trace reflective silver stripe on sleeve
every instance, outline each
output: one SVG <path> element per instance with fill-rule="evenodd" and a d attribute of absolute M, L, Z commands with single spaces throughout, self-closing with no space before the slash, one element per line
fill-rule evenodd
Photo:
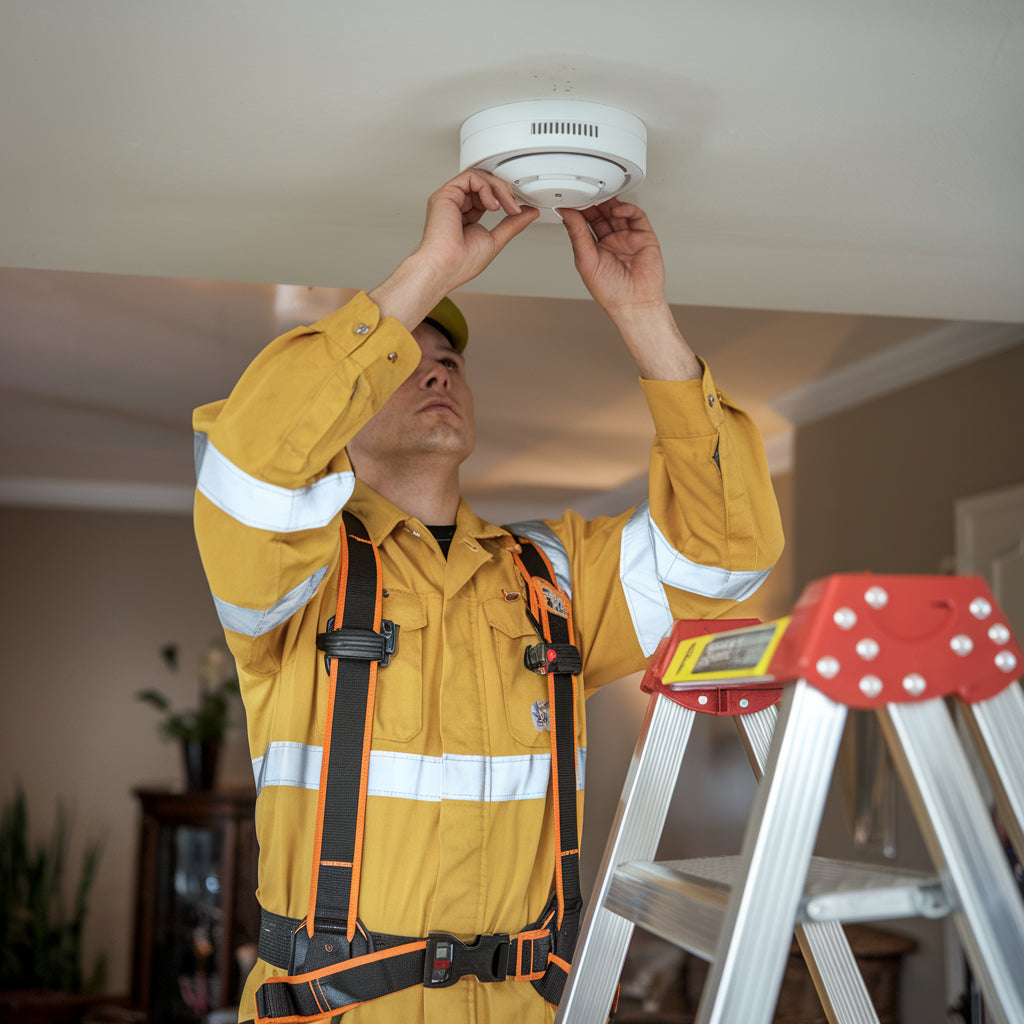
<path fill-rule="evenodd" d="M 279 533 L 295 532 L 324 526 L 336 516 L 351 496 L 354 485 L 354 473 L 347 471 L 329 475 L 305 487 L 290 489 L 262 481 L 240 469 L 215 448 L 206 434 L 197 433 L 195 439 L 195 459 L 198 490 L 214 504 L 243 525 Z"/>
<path fill-rule="evenodd" d="M 524 537 L 534 543 L 543 551 L 550 561 L 555 574 L 555 582 L 568 596 L 572 597 L 570 566 L 568 556 L 565 548 L 553 530 L 541 521 L 533 520 L 511 524 L 506 528 L 513 534 Z"/>
<path fill-rule="evenodd" d="M 288 786 L 315 790 L 319 790 L 322 756 L 322 747 L 287 741 L 275 741 L 269 745 L 264 755 L 253 759 L 252 763 L 257 793 L 267 786 Z"/>
<path fill-rule="evenodd" d="M 446 755 L 435 757 L 384 751 L 371 751 L 367 795 L 431 802 L 450 800 L 482 802 L 503 802 L 546 798 L 551 774 L 551 753 L 494 757 L 467 755 Z M 252 761 L 257 793 L 267 786 L 291 786 L 314 790 L 319 789 L 322 755 L 322 747 L 292 742 L 270 743 L 265 754 Z M 586 750 L 580 747 L 577 759 L 577 789 L 584 789 Z"/>
<path fill-rule="evenodd" d="M 767 577 L 770 570 L 733 571 L 693 562 L 674 549 L 650 516 L 649 503 L 644 501 L 633 513 L 623 530 L 620 551 L 620 577 L 638 641 L 645 656 L 650 656 L 672 625 L 673 620 L 663 585 L 712 598 L 742 600 L 754 593 Z"/>
<path fill-rule="evenodd" d="M 254 609 L 232 604 L 212 595 L 219 620 L 224 628 L 251 637 L 259 637 L 287 621 L 295 612 L 304 607 L 316 591 L 328 570 L 328 566 L 324 566 L 279 599 L 267 609 Z"/>

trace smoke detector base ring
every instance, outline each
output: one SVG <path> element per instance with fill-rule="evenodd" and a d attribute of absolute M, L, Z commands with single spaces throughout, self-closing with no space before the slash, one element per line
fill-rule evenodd
<path fill-rule="evenodd" d="M 618 108 L 583 101 L 541 100 L 506 104 L 479 112 L 466 120 L 460 131 L 460 169 L 477 168 L 494 174 L 511 184 L 518 201 L 550 212 L 555 207 L 582 209 L 604 201 L 638 185 L 646 174 L 646 127 L 639 118 Z M 552 212 L 543 219 L 557 219 Z"/>

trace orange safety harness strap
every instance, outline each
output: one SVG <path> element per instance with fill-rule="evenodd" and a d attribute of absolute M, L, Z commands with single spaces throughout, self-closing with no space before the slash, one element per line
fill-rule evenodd
<path fill-rule="evenodd" d="M 544 978 L 534 982 L 534 986 L 549 1003 L 558 1004 L 566 981 L 578 934 L 582 907 L 579 878 L 579 840 L 577 812 L 576 675 L 582 671 L 581 657 L 574 643 L 571 606 L 568 596 L 554 584 L 555 575 L 546 555 L 532 543 L 520 541 L 521 551 L 513 557 L 530 591 L 529 611 L 536 627 L 546 642 L 526 650 L 526 666 L 548 677 L 550 730 L 552 747 L 553 807 L 558 847 L 555 872 L 557 913 L 554 946 Z"/>
<path fill-rule="evenodd" d="M 314 854 L 306 929 L 310 939 L 316 930 L 344 930 L 349 944 L 355 937 L 368 769 L 378 661 L 388 662 L 385 639 L 380 633 L 382 600 L 379 554 L 358 518 L 346 511 L 343 516 L 337 607 L 334 623 L 328 622 L 328 633 L 318 636 L 318 646 L 327 651 L 330 674 L 328 705 L 333 711 L 326 721 L 314 845 Z M 359 723 L 356 729 L 337 728 L 345 723 Z M 361 733 L 362 742 L 352 742 Z"/>
<path fill-rule="evenodd" d="M 529 591 L 529 614 L 545 642 L 526 650 L 526 666 L 548 676 L 552 745 L 553 802 L 559 847 L 555 869 L 556 889 L 540 918 L 516 934 L 480 935 L 472 944 L 440 931 L 421 939 L 370 932 L 356 916 L 377 665 L 386 665 L 395 648 L 399 627 L 383 619 L 379 554 L 359 519 L 345 510 L 341 528 L 341 557 L 336 617 L 316 640 L 328 660 L 331 680 L 321 777 L 309 906 L 306 917 L 300 920 L 262 911 L 259 957 L 289 973 L 267 979 L 256 992 L 256 1020 L 262 1024 L 314 1021 L 411 986 L 444 987 L 471 973 L 481 981 L 529 980 L 547 1001 L 557 1004 L 566 979 L 578 932 L 581 907 L 576 802 L 575 676 L 580 670 L 580 655 L 573 645 L 569 597 L 556 587 L 550 563 L 529 541 L 520 541 L 521 551 L 512 555 Z"/>

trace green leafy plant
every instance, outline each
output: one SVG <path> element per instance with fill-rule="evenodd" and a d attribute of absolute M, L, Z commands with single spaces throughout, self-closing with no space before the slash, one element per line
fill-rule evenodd
<path fill-rule="evenodd" d="M 49 838 L 33 847 L 30 838 L 27 802 L 21 786 L 4 808 L 0 828 L 0 990 L 41 989 L 66 992 L 98 991 L 102 986 L 105 963 L 103 956 L 98 957 L 89 980 L 83 980 L 81 943 L 89 893 L 95 876 L 102 849 L 98 841 L 88 844 L 83 853 L 81 867 L 69 910 L 65 895 L 65 872 L 68 856 L 69 829 L 67 811 L 58 803 L 55 823 Z"/>
<path fill-rule="evenodd" d="M 159 726 L 160 731 L 166 738 L 204 743 L 220 742 L 224 737 L 230 724 L 230 698 L 240 691 L 230 656 L 223 648 L 211 644 L 200 660 L 198 706 L 190 710 L 174 711 L 169 699 L 162 691 L 152 688 L 137 691 L 137 698 L 165 714 Z M 167 645 L 161 652 L 165 662 L 171 670 L 177 670 L 177 645 Z"/>

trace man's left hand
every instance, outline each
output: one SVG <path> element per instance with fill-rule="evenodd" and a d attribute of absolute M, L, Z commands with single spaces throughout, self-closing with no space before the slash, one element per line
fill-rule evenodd
<path fill-rule="evenodd" d="M 644 212 L 635 205 L 612 199 L 584 210 L 560 210 L 573 249 L 576 268 L 591 294 L 614 320 L 633 309 L 641 309 L 664 302 L 664 266 L 659 242 Z"/>
<path fill-rule="evenodd" d="M 659 242 L 644 212 L 635 205 L 613 199 L 581 211 L 568 209 L 559 211 L 572 245 L 576 268 L 589 291 L 614 322 L 643 376 L 648 379 L 669 380 L 699 379 L 702 368 L 677 327 L 665 294 L 665 270 Z"/>

